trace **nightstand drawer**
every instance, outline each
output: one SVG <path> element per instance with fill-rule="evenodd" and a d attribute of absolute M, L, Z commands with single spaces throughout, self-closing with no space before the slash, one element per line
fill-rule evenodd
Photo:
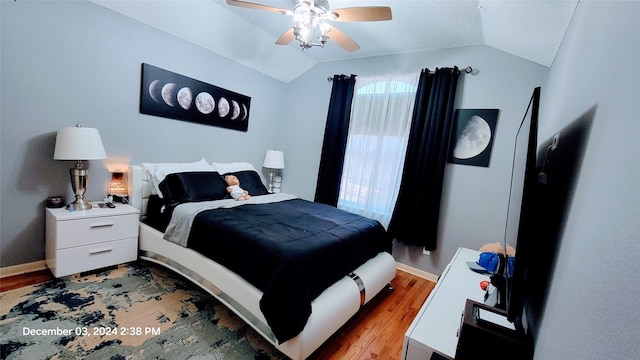
<path fill-rule="evenodd" d="M 55 258 L 47 259 L 48 265 L 56 277 L 59 277 L 118 264 L 133 261 L 137 259 L 137 238 L 130 238 L 121 240 L 105 242 L 97 244 L 69 248 L 61 250 L 57 250 Z"/>
<path fill-rule="evenodd" d="M 56 228 L 57 249 L 101 243 L 102 242 L 137 237 L 138 225 L 138 217 L 136 213 L 127 215 L 96 217 L 61 221 L 57 221 Z"/>

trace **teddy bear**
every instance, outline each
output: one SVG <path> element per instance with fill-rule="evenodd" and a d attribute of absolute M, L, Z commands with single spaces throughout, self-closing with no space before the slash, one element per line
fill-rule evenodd
<path fill-rule="evenodd" d="M 495 243 L 489 243 L 482 246 L 479 250 L 481 253 L 486 252 L 491 252 L 499 254 L 506 255 L 510 257 L 514 257 L 515 255 L 515 250 L 511 245 L 507 244 L 506 248 L 506 252 L 501 243 L 497 242 Z"/>
<path fill-rule="evenodd" d="M 240 183 L 238 178 L 234 175 L 226 175 L 224 179 L 228 186 L 226 188 L 228 192 L 232 198 L 238 201 L 247 200 L 251 197 L 248 192 L 240 187 Z"/>

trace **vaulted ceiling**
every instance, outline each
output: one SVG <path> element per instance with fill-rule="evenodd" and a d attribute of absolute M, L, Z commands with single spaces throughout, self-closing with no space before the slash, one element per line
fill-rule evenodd
<path fill-rule="evenodd" d="M 385 0 L 328 0 L 331 9 L 361 6 L 390 6 L 394 18 L 389 21 L 363 22 L 334 22 L 334 26 L 349 36 L 361 46 L 359 50 L 349 53 L 330 41 L 322 48 L 312 48 L 302 52 L 296 41 L 286 46 L 276 45 L 275 41 L 293 24 L 291 16 L 228 5 L 225 0 L 131 0 L 127 1 L 91 0 L 96 3 L 188 41 L 284 82 L 290 82 L 318 63 L 339 60 L 429 50 L 435 50 L 478 45 L 486 45 L 545 66 L 551 66 L 572 16 L 578 0 L 535 1 L 531 0 Z M 252 0 L 251 2 L 292 10 L 296 0 Z"/>

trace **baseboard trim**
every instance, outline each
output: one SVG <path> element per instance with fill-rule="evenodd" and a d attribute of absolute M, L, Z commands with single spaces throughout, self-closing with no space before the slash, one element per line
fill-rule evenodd
<path fill-rule="evenodd" d="M 425 279 L 433 282 L 437 282 L 439 277 L 439 276 L 430 273 L 425 271 L 405 264 L 398 262 L 396 262 L 396 268 L 411 274 Z"/>
<path fill-rule="evenodd" d="M 47 268 L 46 263 L 44 260 L 39 261 L 0 268 L 0 278 L 18 275 L 43 270 Z"/>

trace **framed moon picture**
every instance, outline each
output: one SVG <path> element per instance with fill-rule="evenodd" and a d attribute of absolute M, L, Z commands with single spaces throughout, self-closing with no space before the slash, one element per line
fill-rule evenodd
<path fill-rule="evenodd" d="M 458 164 L 462 164 L 475 166 L 488 167 L 493 143 L 499 110 L 497 109 L 457 109 L 455 116 L 456 120 L 453 133 L 452 146 L 449 157 L 449 162 Z"/>
<path fill-rule="evenodd" d="M 248 127 L 251 98 L 247 96 L 206 83 L 150 65 L 142 63 L 142 72 L 140 102 L 140 112 L 144 114 L 227 128 L 246 132 Z"/>

